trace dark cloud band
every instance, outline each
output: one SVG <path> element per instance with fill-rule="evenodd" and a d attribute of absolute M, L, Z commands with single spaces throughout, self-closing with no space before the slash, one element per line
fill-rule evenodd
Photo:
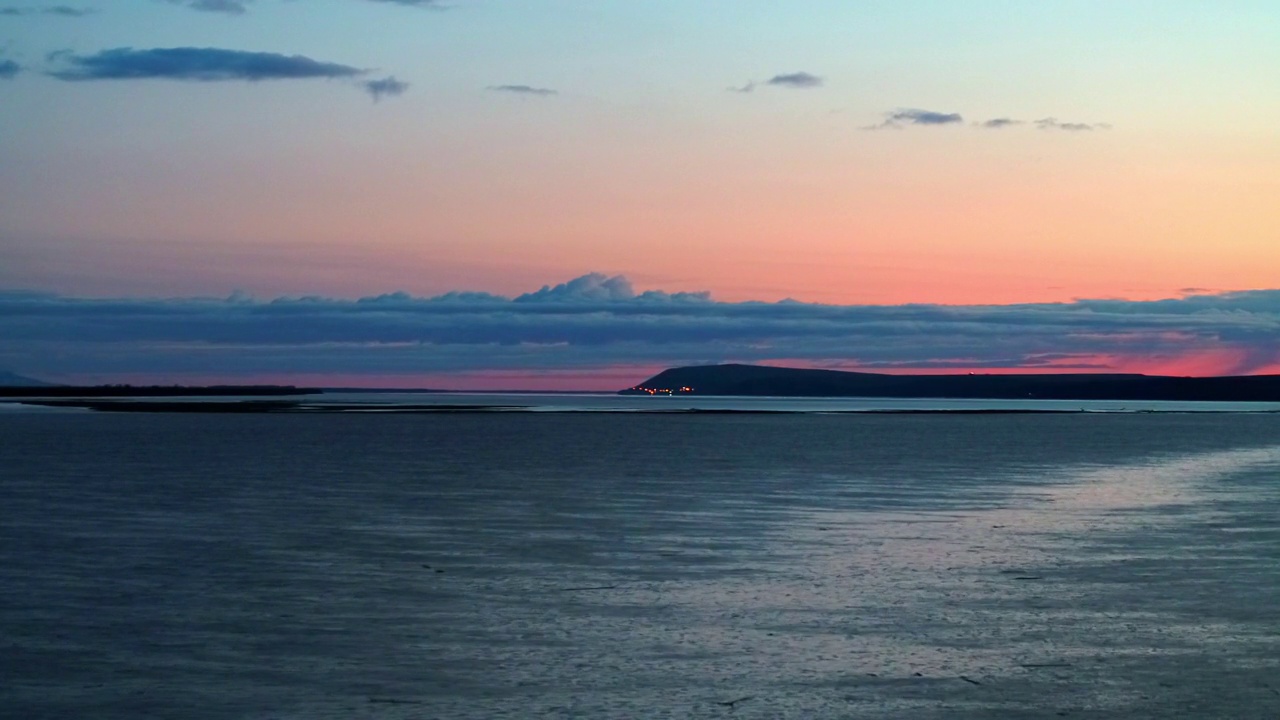
<path fill-rule="evenodd" d="M 206 82 L 213 81 L 324 78 L 351 78 L 363 75 L 366 71 L 346 65 L 319 61 L 300 55 L 290 56 L 266 52 L 251 52 L 213 48 L 178 47 L 150 49 L 116 48 L 90 55 L 58 54 L 54 57 L 65 67 L 49 72 L 53 77 L 69 81 L 83 81 L 145 79 L 163 79 Z"/>
<path fill-rule="evenodd" d="M 1107 356 L 1173 358 L 1207 351 L 1234 357 L 1228 372 L 1246 373 L 1280 363 L 1280 290 L 1237 292 L 1154 301 L 1090 300 L 1062 303 L 993 306 L 836 306 L 794 302 L 716 302 L 706 293 L 636 292 L 624 277 L 592 274 L 513 298 L 463 291 L 423 299 L 402 292 L 360 299 L 284 298 L 263 302 L 237 297 L 229 299 L 104 300 L 0 294 L 0 366 L 31 374 L 127 372 L 177 373 L 212 367 L 229 376 L 283 371 L 357 374 L 535 370 L 787 359 L 795 361 L 893 368 L 1032 367 L 1060 370 L 1104 368 Z"/>

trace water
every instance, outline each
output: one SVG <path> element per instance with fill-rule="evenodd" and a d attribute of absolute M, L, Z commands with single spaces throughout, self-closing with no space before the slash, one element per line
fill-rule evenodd
<path fill-rule="evenodd" d="M 1280 712 L 1280 416 L 1268 414 L 889 415 L 662 415 L 627 413 L 513 413 L 453 415 L 155 415 L 35 412 L 0 414 L 0 715 L 22 718 L 705 718 L 849 717 L 864 718 L 1272 718 Z"/>

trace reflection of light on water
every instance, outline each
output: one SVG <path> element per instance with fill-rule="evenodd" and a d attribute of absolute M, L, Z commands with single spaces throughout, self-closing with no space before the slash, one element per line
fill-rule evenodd
<path fill-rule="evenodd" d="M 1180 524 L 1207 522 L 1219 513 L 1211 503 L 1234 492 L 1219 481 L 1241 473 L 1280 466 L 1280 447 L 1157 459 L 1133 465 L 1050 471 L 1027 479 L 1026 488 L 1004 507 L 963 511 L 797 511 L 775 538 L 776 552 L 759 563 L 760 574 L 664 588 L 660 601 L 700 617 L 683 630 L 680 646 L 733 661 L 721 669 L 748 687 L 756 673 L 798 683 L 814 678 L 838 678 L 863 693 L 893 695 L 879 679 L 922 677 L 1023 678 L 1029 682 L 1093 681 L 1093 693 L 1110 692 L 1116 705 L 1139 701 L 1141 693 L 1110 678 L 1110 665 L 1144 657 L 1195 658 L 1217 646 L 1257 650 L 1258 658 L 1276 657 L 1278 639 L 1245 626 L 1158 609 L 1140 594 L 1161 591 L 1147 583 L 1170 572 L 1170 563 L 1207 550 L 1173 534 Z M 901 710 L 917 706 L 894 694 Z M 1212 602 L 1195 596 L 1188 603 Z M 1211 584 L 1196 592 L 1214 592 Z"/>
<path fill-rule="evenodd" d="M 1051 488 L 1045 499 L 1057 503 L 1063 509 L 1092 512 L 1101 511 L 1145 510 L 1158 506 L 1183 505 L 1203 502 L 1207 494 L 1214 492 L 1210 484 L 1219 479 L 1260 466 L 1280 465 L 1280 448 L 1260 448 L 1211 453 L 1137 465 L 1107 467 L 1068 476 L 1069 483 Z"/>

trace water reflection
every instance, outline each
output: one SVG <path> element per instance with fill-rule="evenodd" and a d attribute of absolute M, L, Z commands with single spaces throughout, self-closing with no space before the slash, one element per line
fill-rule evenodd
<path fill-rule="evenodd" d="M 1280 698 L 1268 689 L 1279 668 L 1280 492 L 1276 418 L 1256 416 L 594 416 L 525 414 L 474 416 L 107 417 L 94 415 L 13 417 L 0 434 L 0 670 L 0 705 L 24 717 L 183 718 L 808 717 L 1267 717 L 1280 713 Z"/>

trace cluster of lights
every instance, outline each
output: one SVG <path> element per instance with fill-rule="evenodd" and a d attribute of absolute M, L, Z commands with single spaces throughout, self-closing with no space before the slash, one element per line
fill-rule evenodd
<path fill-rule="evenodd" d="M 650 388 L 642 386 L 636 386 L 629 389 L 632 391 L 646 393 L 650 395 L 673 395 L 679 393 L 690 393 L 694 392 L 694 388 L 687 386 L 682 386 L 677 389 L 665 388 Z"/>

